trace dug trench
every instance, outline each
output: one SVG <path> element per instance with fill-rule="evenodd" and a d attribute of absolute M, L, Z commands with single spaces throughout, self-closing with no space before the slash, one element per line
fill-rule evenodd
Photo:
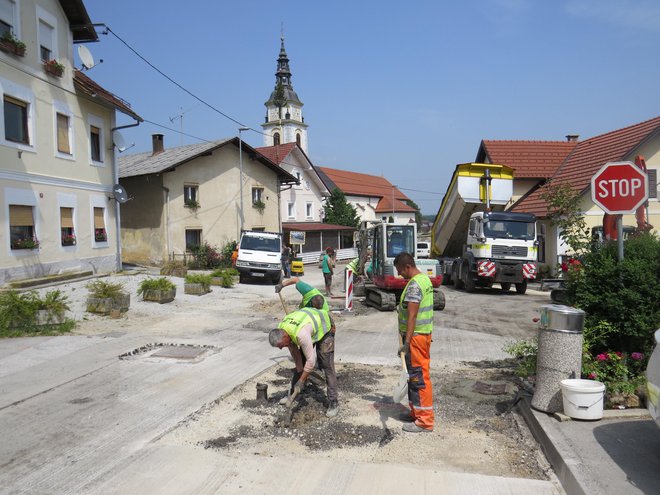
<path fill-rule="evenodd" d="M 432 433 L 404 433 L 399 415 L 408 408 L 392 401 L 391 395 L 398 381 L 400 369 L 373 365 L 337 363 L 340 414 L 331 420 L 325 416 L 327 404 L 324 384 L 309 383 L 294 405 L 291 425 L 286 427 L 287 408 L 278 402 L 285 396 L 291 377 L 291 362 L 284 360 L 193 414 L 160 440 L 168 443 L 192 445 L 231 456 L 254 455 L 277 457 L 294 456 L 333 458 L 357 462 L 413 464 L 423 458 L 425 468 L 534 479 L 549 479 L 550 468 L 522 419 L 512 407 L 518 389 L 511 365 L 507 361 L 464 363 L 432 370 L 437 425 Z M 267 385 L 267 399 L 258 398 L 257 384 Z"/>

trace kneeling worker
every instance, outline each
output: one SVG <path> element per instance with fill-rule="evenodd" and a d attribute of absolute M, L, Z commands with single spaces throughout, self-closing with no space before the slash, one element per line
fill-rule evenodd
<path fill-rule="evenodd" d="M 329 307 L 325 298 L 319 290 L 302 281 L 297 277 L 293 277 L 283 281 L 275 286 L 275 292 L 278 293 L 285 287 L 295 284 L 297 290 L 302 295 L 302 299 L 299 305 L 299 308 L 310 307 L 329 311 Z M 320 298 L 320 304 L 318 304 L 319 299 Z M 313 304 L 316 300 L 317 304 Z"/>
<path fill-rule="evenodd" d="M 304 308 L 288 314 L 275 329 L 270 330 L 269 341 L 272 346 L 280 348 L 288 347 L 296 367 L 292 381 L 290 393 L 294 391 L 301 392 L 307 379 L 314 368 L 318 358 L 319 366 L 324 371 L 327 385 L 328 408 L 326 413 L 326 417 L 335 417 L 338 413 L 337 379 L 334 362 L 334 343 L 335 325 L 329 312 L 313 308 Z"/>

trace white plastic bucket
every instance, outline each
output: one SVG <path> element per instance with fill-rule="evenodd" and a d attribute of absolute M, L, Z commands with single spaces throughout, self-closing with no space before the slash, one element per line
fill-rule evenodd
<path fill-rule="evenodd" d="M 560 382 L 562 394 L 564 414 L 572 418 L 577 419 L 595 420 L 603 418 L 603 402 L 605 387 L 603 383 L 597 381 L 581 379 L 565 379 Z"/>

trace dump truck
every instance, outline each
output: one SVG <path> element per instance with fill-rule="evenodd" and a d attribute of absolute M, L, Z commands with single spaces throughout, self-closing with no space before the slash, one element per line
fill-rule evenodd
<path fill-rule="evenodd" d="M 434 310 L 444 310 L 445 302 L 444 295 L 439 288 L 442 281 L 442 277 L 439 272 L 439 261 L 430 259 L 418 259 L 416 255 L 417 237 L 417 224 L 410 222 L 403 223 L 379 221 L 363 221 L 358 231 L 356 240 L 359 258 L 357 273 L 360 275 L 354 283 L 354 296 L 365 296 L 365 303 L 382 311 L 390 311 L 395 310 L 399 299 L 408 281 L 398 275 L 394 266 L 394 258 L 401 252 L 407 252 L 412 255 L 418 268 L 429 276 L 434 288 Z"/>
<path fill-rule="evenodd" d="M 506 212 L 505 208 L 511 199 L 513 191 L 513 169 L 502 165 L 477 163 L 467 163 L 457 165 L 434 222 L 432 230 L 432 257 L 439 260 L 441 275 L 445 284 L 453 283 L 456 288 L 471 292 L 477 287 L 491 287 L 495 284 L 500 284 L 502 290 L 507 291 L 514 285 L 518 294 L 524 294 L 527 289 L 527 281 L 535 278 L 537 270 L 538 244 L 536 234 L 536 217 L 531 214 Z"/>

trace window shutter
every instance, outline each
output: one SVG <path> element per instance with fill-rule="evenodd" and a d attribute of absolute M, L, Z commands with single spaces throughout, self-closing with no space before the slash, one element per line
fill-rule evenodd
<path fill-rule="evenodd" d="M 13 27 L 14 19 L 14 10 L 13 3 L 9 1 L 5 0 L 0 2 L 0 19 Z"/>
<path fill-rule="evenodd" d="M 648 169 L 647 171 L 649 190 L 649 199 L 653 198 L 657 199 L 658 195 L 657 170 L 655 169 Z"/>
<path fill-rule="evenodd" d="M 104 209 L 95 207 L 94 210 L 94 228 L 97 229 L 105 229 L 104 220 Z"/>
<path fill-rule="evenodd" d="M 57 131 L 58 151 L 69 154 L 71 153 L 69 141 L 69 120 L 68 116 L 58 113 L 57 114 Z"/>
<path fill-rule="evenodd" d="M 34 226 L 33 211 L 33 206 L 15 205 L 10 205 L 9 218 L 10 216 L 10 226 Z"/>
<path fill-rule="evenodd" d="M 73 221 L 73 208 L 62 207 L 60 208 L 61 216 L 61 228 L 74 228 Z"/>
<path fill-rule="evenodd" d="M 53 33 L 54 29 L 49 25 L 40 19 L 39 22 L 39 41 L 40 45 L 50 50 L 52 56 L 53 48 Z"/>

